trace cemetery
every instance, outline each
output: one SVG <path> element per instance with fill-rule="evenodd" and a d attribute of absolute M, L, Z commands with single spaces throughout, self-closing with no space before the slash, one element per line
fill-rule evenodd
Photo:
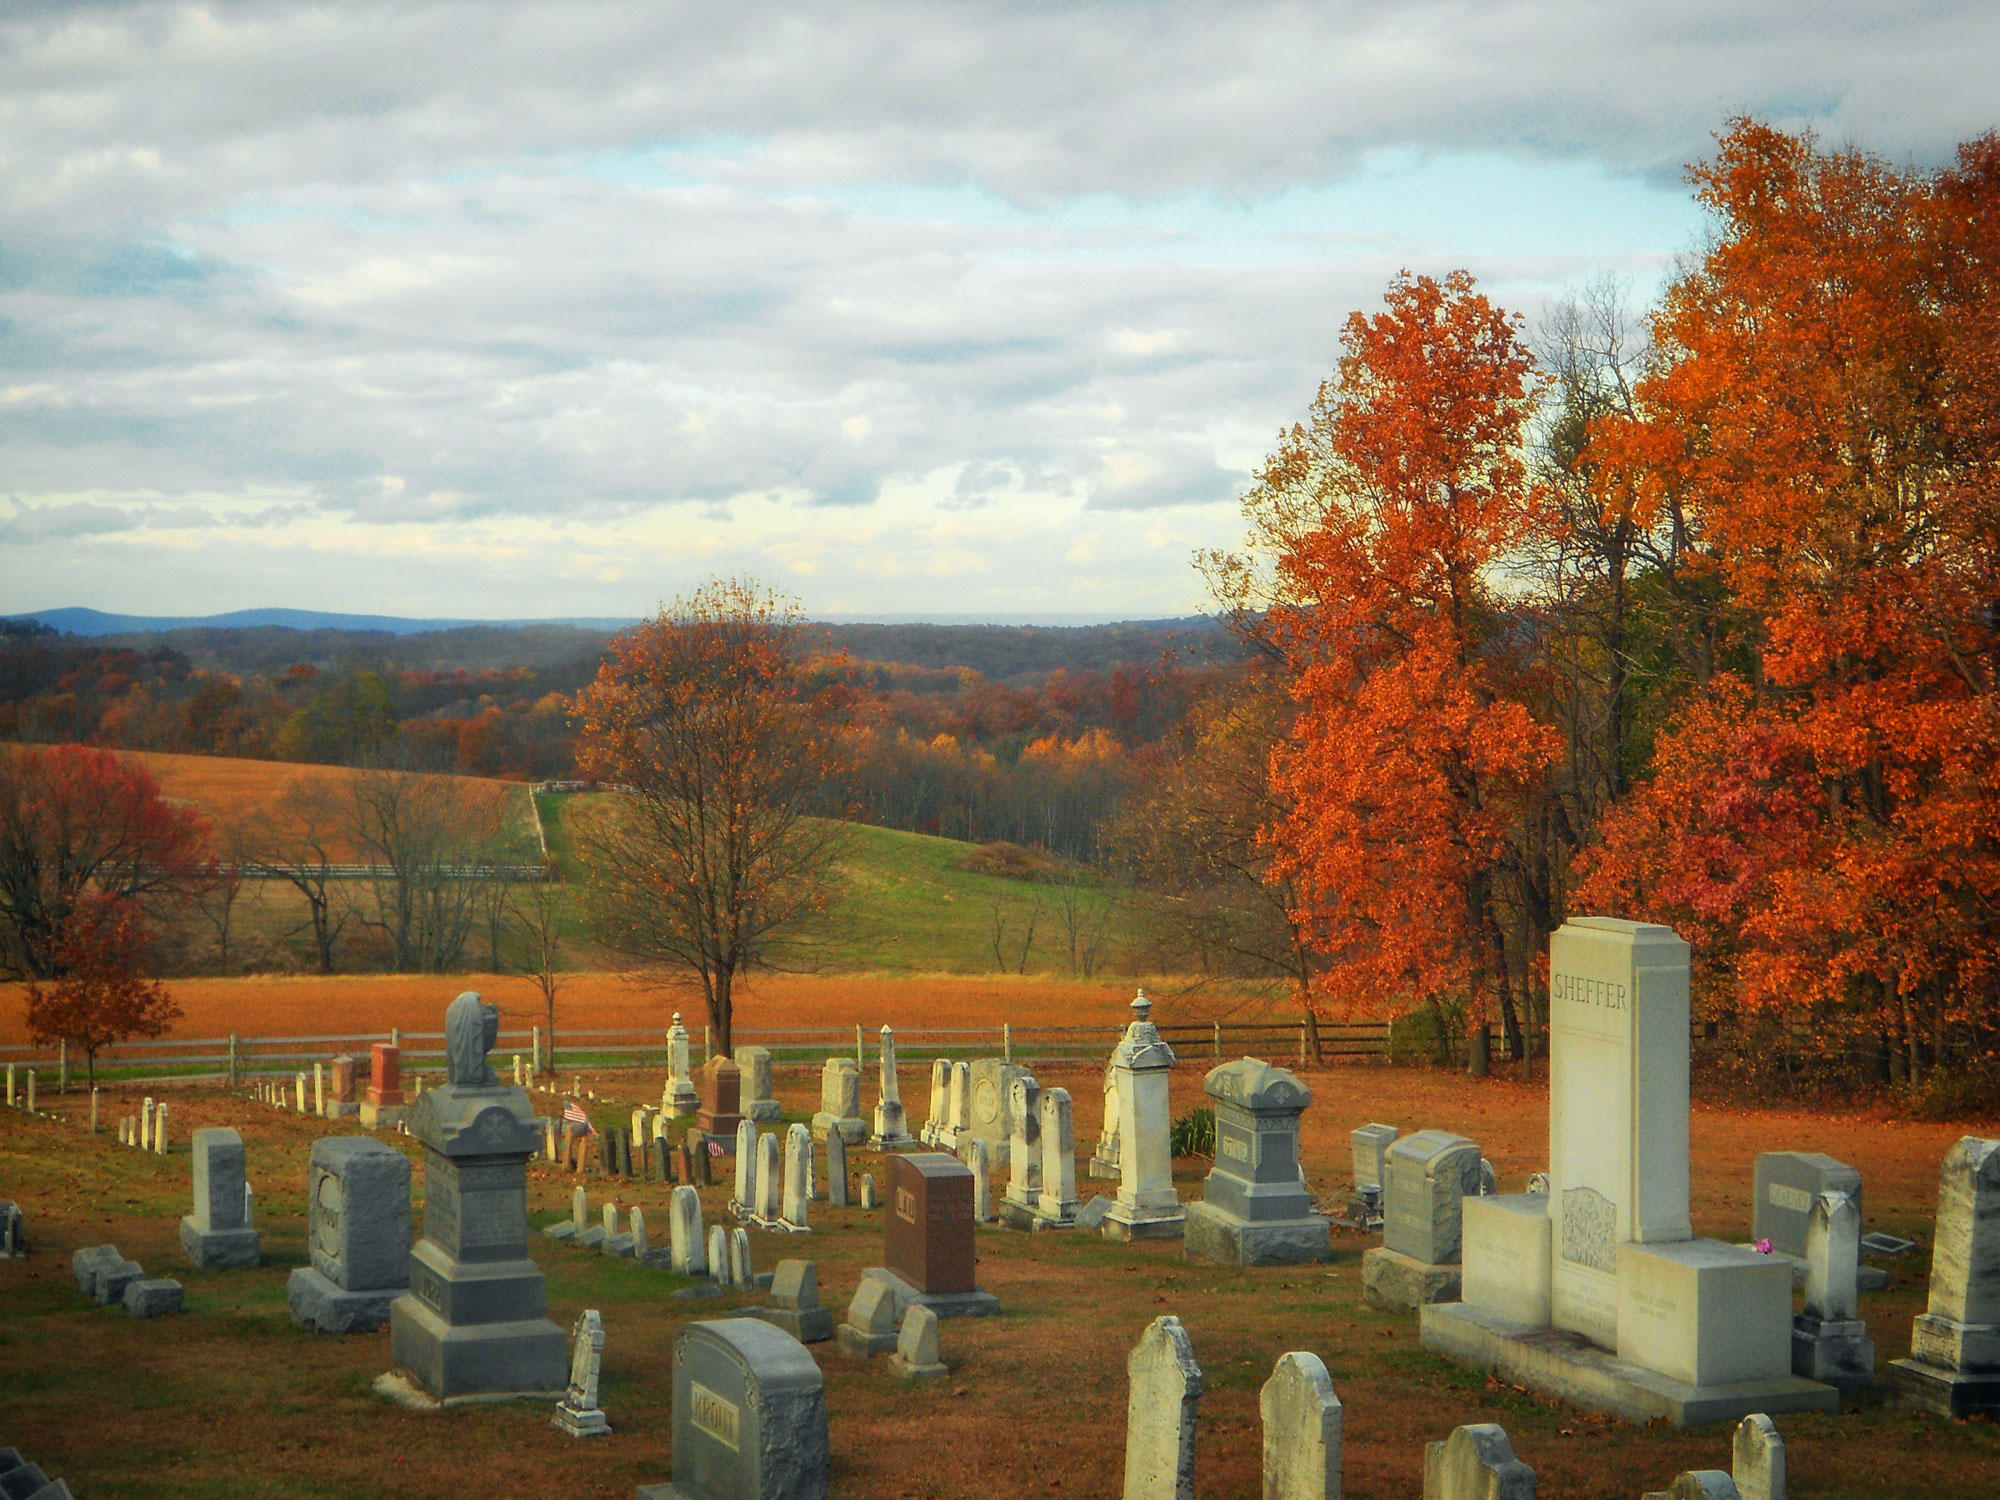
<path fill-rule="evenodd" d="M 1689 1094 L 1685 948 L 1668 929 L 1586 918 L 1557 933 L 1550 1084 L 1357 1062 L 1307 1069 L 1169 1045 L 1145 995 L 1102 1062 L 903 1058 L 899 1069 L 889 1028 L 869 1029 L 867 1055 L 778 1062 L 760 1046 L 701 1060 L 679 1022 L 658 1064 L 540 1080 L 494 1064 L 499 1013 L 473 992 L 443 1004 L 443 1068 L 416 1067 L 389 1042 L 269 1082 L 103 1090 L 99 1125 L 45 1083 L 0 1115 L 0 1342 L 6 1350 L 0 1473 L 63 1474 L 72 1494 L 773 1496 L 983 1495 L 997 1488 L 1142 1500 L 1220 1497 L 1976 1496 L 2000 1489 L 2000 1148 L 1958 1126 L 1704 1108 Z M 1176 1156 L 1168 1127 L 1199 1107 L 1215 1111 L 1212 1146 Z"/>

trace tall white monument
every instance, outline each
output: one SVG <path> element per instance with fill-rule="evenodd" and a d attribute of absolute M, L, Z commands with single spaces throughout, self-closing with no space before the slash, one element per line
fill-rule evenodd
<path fill-rule="evenodd" d="M 1101 1229 L 1104 1236 L 1121 1240 L 1180 1237 L 1184 1232 L 1186 1215 L 1173 1184 L 1171 1138 L 1172 1123 L 1168 1076 L 1177 1059 L 1150 1018 L 1151 1003 L 1141 990 L 1131 1005 L 1134 1017 L 1113 1056 L 1120 1113 L 1120 1187 Z"/>

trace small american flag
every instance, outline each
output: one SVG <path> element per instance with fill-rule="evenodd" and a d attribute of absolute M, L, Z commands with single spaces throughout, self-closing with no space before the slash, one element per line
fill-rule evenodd
<path fill-rule="evenodd" d="M 581 1126 L 585 1134 L 594 1134 L 594 1130 L 587 1114 L 580 1102 L 573 1100 L 566 1103 L 563 1113 L 563 1118 L 565 1122 Z"/>

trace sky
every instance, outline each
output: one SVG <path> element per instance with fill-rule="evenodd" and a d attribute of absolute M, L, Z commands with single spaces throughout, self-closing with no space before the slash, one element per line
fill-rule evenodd
<path fill-rule="evenodd" d="M 1642 307 L 1704 231 L 1683 174 L 1741 114 L 1923 166 L 2000 123 L 2000 5 L 1410 0 L 1393 3 L 643 3 L 13 4 L 0 8 L 0 614 L 71 605 L 158 615 L 269 607 L 479 618 L 644 615 L 716 575 L 752 575 L 821 617 L 1130 619 L 1195 614 L 1209 604 L 1193 555 L 1239 541 L 1248 478 L 1332 370 L 1346 317 L 1378 306 L 1392 276 L 1464 268 L 1531 329 L 1550 303 L 1609 275 Z"/>

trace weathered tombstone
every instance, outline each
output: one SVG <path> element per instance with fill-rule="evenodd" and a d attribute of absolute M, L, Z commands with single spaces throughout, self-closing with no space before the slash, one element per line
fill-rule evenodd
<path fill-rule="evenodd" d="M 755 1176 L 756 1201 L 753 1219 L 763 1227 L 774 1228 L 783 1218 L 781 1150 L 777 1134 L 762 1134 L 758 1141 L 758 1161 Z"/>
<path fill-rule="evenodd" d="M 1391 1310 L 1412 1310 L 1430 1303 L 1460 1301 L 1463 1201 L 1478 1196 L 1480 1157 L 1476 1143 L 1444 1130 L 1425 1130 L 1400 1139 L 1390 1149 L 1384 1208 L 1383 1245 L 1368 1250 L 1363 1257 L 1363 1293 L 1371 1305 Z"/>
<path fill-rule="evenodd" d="M 192 1142 L 194 1210 L 180 1221 L 179 1239 L 184 1257 L 196 1268 L 247 1268 L 261 1263 L 261 1241 L 258 1231 L 244 1222 L 245 1155 L 240 1134 L 228 1127 L 210 1127 L 194 1131 Z"/>
<path fill-rule="evenodd" d="M 593 1250 L 600 1248 L 606 1234 L 606 1228 L 602 1222 L 593 1223 L 589 1218 L 587 1200 L 584 1190 L 579 1185 L 573 1192 L 573 1214 L 578 1220 L 574 1233 L 569 1237 L 572 1244 L 578 1248 Z"/>
<path fill-rule="evenodd" d="M 868 1135 L 867 1125 L 860 1115 L 860 1064 L 852 1057 L 838 1056 L 827 1059 L 823 1067 L 821 1106 L 812 1118 L 811 1133 L 814 1139 L 824 1140 L 830 1131 L 837 1129 L 850 1145 L 865 1143 Z"/>
<path fill-rule="evenodd" d="M 690 1324 L 676 1337 L 673 1364 L 673 1483 L 639 1487 L 637 1500 L 824 1500 L 828 1486 L 829 1457 L 828 1426 L 822 1377 L 816 1362 L 800 1343 L 781 1330 L 752 1318 L 736 1318 Z"/>
<path fill-rule="evenodd" d="M 1035 1207 L 1034 1229 L 1041 1230 L 1064 1230 L 1076 1227 L 1078 1208 L 1075 1159 L 1074 1124 L 1071 1098 L 1066 1089 L 1052 1088 L 1042 1093 L 1039 1102 L 1040 1119 L 1037 1146 L 1042 1161 Z"/>
<path fill-rule="evenodd" d="M 326 1117 L 325 1069 L 323 1063 L 315 1062 L 313 1066 L 313 1094 L 314 1098 L 313 1113 L 321 1117 Z"/>
<path fill-rule="evenodd" d="M 827 1181 L 828 1201 L 832 1206 L 847 1207 L 850 1202 L 846 1141 L 836 1130 L 826 1136 Z"/>
<path fill-rule="evenodd" d="M 733 1151 L 735 1131 L 741 1120 L 740 1103 L 741 1071 L 732 1059 L 718 1056 L 711 1059 L 701 1067 L 698 1083 L 700 1103 L 697 1113 L 697 1125 L 705 1137 L 711 1140 L 728 1142 L 724 1149 Z M 697 1168 L 706 1174 L 709 1168 L 702 1164 Z"/>
<path fill-rule="evenodd" d="M 779 1327 L 803 1343 L 823 1342 L 833 1337 L 832 1312 L 821 1303 L 818 1292 L 816 1263 L 808 1260 L 787 1259 L 779 1261 L 773 1276 L 771 1290 L 772 1305 L 751 1310 L 754 1315 Z"/>
<path fill-rule="evenodd" d="M 1103 1081 L 1103 1121 L 1100 1134 L 1087 1169 L 1087 1176 L 1097 1180 L 1117 1180 L 1121 1177 L 1119 1136 L 1121 1108 L 1119 1100 L 1119 1079 L 1114 1060 L 1106 1068 Z"/>
<path fill-rule="evenodd" d="M 882 1281 L 891 1288 L 899 1309 L 915 1301 L 930 1306 L 942 1317 L 991 1314 L 999 1310 L 998 1298 L 976 1286 L 974 1275 L 973 1173 L 955 1158 L 939 1153 L 911 1153 L 886 1156 L 890 1205 L 885 1220 L 885 1266 L 864 1269 L 863 1279 Z"/>
<path fill-rule="evenodd" d="M 896 1309 L 897 1299 L 894 1289 L 886 1282 L 863 1278 L 851 1302 L 845 1319 L 836 1331 L 837 1348 L 844 1354 L 864 1358 L 887 1352 L 895 1347 L 897 1339 Z"/>
<path fill-rule="evenodd" d="M 1312 1103 L 1312 1092 L 1295 1074 L 1256 1059 L 1246 1058 L 1210 1069 L 1204 1085 L 1215 1112 L 1215 1164 L 1205 1180 L 1203 1199 L 1187 1206 L 1184 1251 L 1189 1256 L 1228 1265 L 1315 1263 L 1331 1258 L 1327 1220 L 1316 1212 L 1302 1175 L 1298 1144 L 1300 1114 Z"/>
<path fill-rule="evenodd" d="M 865 1173 L 861 1180 L 859 1199 L 859 1206 L 865 1210 L 872 1210 L 879 1206 L 874 1173 Z"/>
<path fill-rule="evenodd" d="M 740 1110 L 747 1118 L 760 1122 L 775 1121 L 781 1117 L 782 1108 L 773 1091 L 772 1053 L 768 1048 L 760 1046 L 737 1046 L 732 1054 L 739 1067 L 741 1079 Z"/>
<path fill-rule="evenodd" d="M 542 1231 L 545 1237 L 559 1241 L 570 1241 L 588 1224 L 587 1196 L 584 1188 L 580 1184 L 573 1188 L 571 1215 L 570 1219 L 558 1221 L 547 1226 Z"/>
<path fill-rule="evenodd" d="M 741 1226 L 734 1226 L 728 1230 L 727 1254 L 729 1262 L 731 1284 L 746 1290 L 756 1289 L 757 1279 L 752 1261 L 750 1240 L 746 1229 Z"/>
<path fill-rule="evenodd" d="M 794 1124 L 788 1128 L 785 1147 L 782 1213 L 778 1227 L 793 1234 L 810 1232 L 810 1191 L 809 1178 L 813 1144 L 810 1132 L 802 1124 Z"/>
<path fill-rule="evenodd" d="M 1960 1418 L 1975 1413 L 2000 1416 L 2000 1140 L 1964 1137 L 1947 1152 L 1942 1162 L 1927 1311 L 1913 1322 L 1911 1357 L 1891 1362 L 1888 1374 L 1896 1404 Z"/>
<path fill-rule="evenodd" d="M 1741 1500 L 1787 1500 L 1786 1454 L 1782 1438 L 1768 1414 L 1747 1415 L 1738 1425 L 1733 1437 L 1731 1473 Z"/>
<path fill-rule="evenodd" d="M 568 1385 L 553 1418 L 553 1425 L 573 1438 L 607 1434 L 612 1430 L 599 1404 L 602 1352 L 604 1339 L 601 1316 L 597 1309 L 585 1309 L 573 1327 Z"/>
<path fill-rule="evenodd" d="M 736 1285 L 733 1263 L 730 1254 L 730 1238 L 725 1227 L 720 1222 L 709 1226 L 706 1256 L 710 1275 L 715 1282 L 724 1287 Z"/>
<path fill-rule="evenodd" d="M 294 1322 L 322 1333 L 345 1333 L 379 1328 L 389 1320 L 391 1302 L 410 1291 L 411 1171 L 407 1156 L 371 1136 L 344 1136 L 314 1142 L 307 1170 L 309 1264 L 289 1273 L 288 1302 Z"/>
<path fill-rule="evenodd" d="M 650 1242 L 646 1217 L 642 1206 L 635 1204 L 629 1212 L 628 1219 L 632 1244 L 631 1255 L 643 1264 L 649 1261 L 652 1249 Z"/>
<path fill-rule="evenodd" d="M 1204 1382 L 1187 1334 L 1176 1316 L 1165 1315 L 1153 1320 L 1128 1358 L 1128 1409 L 1123 1500 L 1192 1500 L 1197 1409 Z"/>
<path fill-rule="evenodd" d="M 296 1071 L 295 1084 L 295 1113 L 305 1113 L 307 1109 L 307 1084 L 305 1071 L 301 1069 Z"/>
<path fill-rule="evenodd" d="M 601 1253 L 611 1258 L 634 1258 L 636 1251 L 636 1239 L 630 1231 L 622 1233 L 618 1230 L 618 1211 L 615 1203 L 607 1203 L 604 1207 L 604 1235 L 598 1247 Z"/>
<path fill-rule="evenodd" d="M 745 1117 L 737 1126 L 735 1146 L 735 1191 L 727 1206 L 740 1219 L 754 1214 L 757 1202 L 756 1178 L 759 1130 L 754 1121 Z"/>
<path fill-rule="evenodd" d="M 969 1136 L 971 1125 L 971 1065 L 961 1060 L 952 1065 L 946 1096 L 946 1116 L 943 1124 L 936 1133 L 933 1143 L 938 1149 L 956 1153 Z"/>
<path fill-rule="evenodd" d="M 689 1034 L 682 1022 L 681 1014 L 677 1011 L 673 1013 L 668 1033 L 669 1074 L 663 1088 L 660 1110 L 673 1118 L 684 1119 L 694 1114 L 702 1101 L 691 1075 Z"/>
<path fill-rule="evenodd" d="M 114 1246 L 106 1245 L 77 1253 L 72 1262 L 72 1269 L 88 1294 L 100 1305 L 122 1303 L 126 1287 L 145 1278 L 145 1272 L 139 1263 L 124 1256 Z"/>
<path fill-rule="evenodd" d="M 1692 1237 L 1689 1213 L 1689 948 L 1666 927 L 1585 916 L 1567 921 L 1550 939 L 1550 1192 L 1473 1198 L 1463 1200 L 1463 1302 L 1429 1305 L 1421 1311 L 1422 1345 L 1504 1378 L 1635 1422 L 1662 1418 L 1676 1425 L 1736 1418 L 1753 1411 L 1838 1410 L 1840 1392 L 1791 1373 L 1791 1264 L 1736 1245 Z M 1580 1339 L 1549 1341 L 1540 1330 L 1551 1326 Z"/>
<path fill-rule="evenodd" d="M 1341 1500 L 1343 1489 L 1342 1446 L 1342 1409 L 1323 1361 L 1314 1353 L 1299 1351 L 1281 1355 L 1269 1380 L 1261 1387 L 1259 1404 L 1262 1427 L 1264 1500 Z"/>
<path fill-rule="evenodd" d="M 673 1145 L 663 1130 L 655 1134 L 649 1145 L 650 1167 L 652 1180 L 662 1184 L 669 1184 L 678 1180 L 674 1169 L 676 1157 Z"/>
<path fill-rule="evenodd" d="M 12 1201 L 0 1202 L 0 1260 L 26 1256 L 24 1217 L 19 1205 Z"/>
<path fill-rule="evenodd" d="M 1426 1444 L 1423 1500 L 1535 1500 L 1533 1469 L 1515 1457 L 1504 1429 L 1497 1424 L 1475 1424 L 1456 1427 L 1447 1440 Z"/>
<path fill-rule="evenodd" d="M 877 1150 L 901 1150 L 917 1143 L 908 1130 L 907 1112 L 900 1098 L 894 1035 L 892 1028 L 886 1024 L 880 1029 L 879 1098 L 874 1117 L 872 1142 Z"/>
<path fill-rule="evenodd" d="M 907 1381 L 922 1381 L 944 1377 L 948 1372 L 939 1355 L 938 1316 L 931 1308 L 914 1303 L 904 1312 L 895 1350 L 890 1359 L 890 1369 Z"/>
<path fill-rule="evenodd" d="M 675 1158 L 677 1169 L 675 1176 L 678 1183 L 691 1186 L 696 1180 L 696 1168 L 694 1164 L 694 1143 L 684 1136 L 675 1149 Z"/>
<path fill-rule="evenodd" d="M 485 1059 L 498 1033 L 499 1011 L 465 991 L 445 1011 L 448 1083 L 425 1092 L 410 1110 L 409 1129 L 425 1149 L 424 1233 L 410 1253 L 410 1293 L 391 1304 L 391 1359 L 440 1401 L 466 1396 L 551 1395 L 564 1390 L 568 1343 L 561 1329 L 546 1317 L 545 1275 L 527 1253 L 526 1164 L 537 1143 L 536 1119 L 525 1091 L 500 1083 Z"/>
<path fill-rule="evenodd" d="M 923 1145 L 935 1145 L 940 1132 L 946 1128 L 948 1118 L 950 1081 L 952 1076 L 952 1065 L 948 1059 L 939 1058 L 934 1060 L 932 1066 L 928 1115 L 917 1137 Z"/>
<path fill-rule="evenodd" d="M 120 1299 L 127 1314 L 135 1318 L 146 1319 L 182 1311 L 185 1290 L 179 1281 L 169 1278 L 140 1278 L 127 1283 L 123 1288 Z M 47 1491 L 36 1491 L 37 1500 Z"/>
<path fill-rule="evenodd" d="M 688 1276 L 704 1275 L 707 1267 L 700 1198 L 696 1187 L 685 1183 L 675 1187 L 669 1203 L 670 1267 L 676 1273 Z"/>
<path fill-rule="evenodd" d="M 1131 1005 L 1134 1017 L 1113 1056 L 1120 1107 L 1120 1189 L 1102 1227 L 1102 1234 L 1114 1239 L 1173 1238 L 1183 1235 L 1186 1214 L 1172 1183 L 1171 1112 L 1167 1076 L 1177 1059 L 1150 1019 L 1151 1004 L 1141 990 Z"/>
<path fill-rule="evenodd" d="M 1851 1196 L 1858 1212 L 1864 1208 L 1860 1171 L 1821 1152 L 1761 1152 L 1754 1161 L 1752 1240 L 1769 1242 L 1774 1252 L 1801 1260 L 1806 1256 L 1806 1243 L 1813 1202 L 1824 1192 L 1840 1192 Z M 1881 1290 L 1887 1283 L 1887 1274 L 1878 1268 L 1860 1265 L 1858 1258 L 1857 1285 L 1859 1290 Z"/>
<path fill-rule="evenodd" d="M 1010 1082 L 1010 1111 L 1012 1126 L 1008 1160 L 1009 1180 L 1000 1209 L 1000 1220 L 1009 1228 L 1027 1230 L 1034 1228 L 1035 1210 L 1041 1188 L 1042 1166 L 1040 1143 L 1040 1085 L 1030 1075 L 1021 1074 Z"/>
<path fill-rule="evenodd" d="M 165 1155 L 169 1149 L 169 1109 L 164 1101 L 157 1106 L 154 1122 L 153 1148 L 156 1154 Z"/>
<path fill-rule="evenodd" d="M 1816 1200 L 1809 1222 L 1805 1248 L 1807 1272 L 1803 1310 L 1793 1318 L 1793 1373 L 1842 1388 L 1863 1387 L 1873 1384 L 1876 1350 L 1863 1321 L 1859 1320 L 1857 1274 L 1862 1221 L 1858 1204 L 1844 1192 L 1826 1192 Z"/>
<path fill-rule="evenodd" d="M 1368 1123 L 1349 1132 L 1354 1190 L 1358 1197 L 1379 1206 L 1386 1190 L 1388 1171 L 1388 1152 L 1398 1138 L 1399 1132 L 1395 1126 L 1381 1123 Z"/>
<path fill-rule="evenodd" d="M 370 1129 L 393 1128 L 404 1121 L 405 1097 L 401 1086 L 399 1046 L 392 1043 L 374 1043 L 370 1050 L 370 1079 L 357 1113 L 363 1126 Z"/>
<path fill-rule="evenodd" d="M 976 1224 L 991 1223 L 994 1219 L 990 1179 L 990 1169 L 986 1142 L 975 1137 L 965 1148 L 966 1164 L 973 1177 L 973 1219 Z"/>
<path fill-rule="evenodd" d="M 996 1168 L 1009 1165 L 1015 1124 L 1013 1085 L 1016 1081 L 1032 1077 L 1028 1070 L 1002 1058 L 984 1058 L 973 1061 L 969 1070 L 969 1112 L 966 1125 L 970 1138 L 986 1142 L 989 1162 Z M 962 1153 L 967 1140 L 960 1138 L 956 1148 Z"/>

